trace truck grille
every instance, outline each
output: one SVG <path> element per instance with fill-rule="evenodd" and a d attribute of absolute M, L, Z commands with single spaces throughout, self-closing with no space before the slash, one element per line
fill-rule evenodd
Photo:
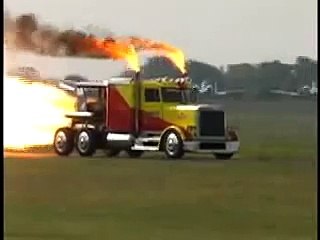
<path fill-rule="evenodd" d="M 200 129 L 199 130 L 200 136 L 207 137 L 211 136 L 222 137 L 225 135 L 225 119 L 224 112 L 222 111 L 200 111 L 199 124 Z"/>

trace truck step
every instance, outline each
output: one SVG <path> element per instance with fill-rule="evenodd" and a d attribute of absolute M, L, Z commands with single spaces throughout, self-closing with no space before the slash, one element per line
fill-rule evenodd
<path fill-rule="evenodd" d="M 130 148 L 133 150 L 148 151 L 159 151 L 159 147 L 155 146 L 148 146 L 138 145 L 134 145 L 134 146 Z"/>
<path fill-rule="evenodd" d="M 138 143 L 143 142 L 141 143 L 146 142 L 158 142 L 160 141 L 160 137 L 140 137 L 136 139 L 136 142 L 140 142 Z"/>

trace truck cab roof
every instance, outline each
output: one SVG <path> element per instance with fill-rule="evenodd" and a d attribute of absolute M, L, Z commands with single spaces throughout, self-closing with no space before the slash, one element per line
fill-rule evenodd
<path fill-rule="evenodd" d="M 88 81 L 78 82 L 76 84 L 77 87 L 107 87 L 108 85 L 115 84 L 129 84 L 129 83 L 134 80 L 131 78 L 112 78 L 108 80 L 92 80 Z"/>
<path fill-rule="evenodd" d="M 106 87 L 110 85 L 124 85 L 133 84 L 135 80 L 132 78 L 114 77 L 116 78 L 111 78 L 108 80 L 93 80 L 89 81 L 77 82 L 76 85 L 78 88 L 85 87 L 94 87 L 92 88 Z M 181 84 L 186 84 L 191 86 L 191 82 L 189 79 L 181 78 L 157 78 L 153 79 L 146 79 L 140 80 L 144 86 L 151 87 L 171 87 L 175 88 L 177 87 Z"/>

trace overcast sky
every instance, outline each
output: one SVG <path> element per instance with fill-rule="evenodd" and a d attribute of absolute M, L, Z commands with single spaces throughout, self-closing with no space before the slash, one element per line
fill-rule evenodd
<path fill-rule="evenodd" d="M 317 59 L 317 0 L 185 0 L 112 0 L 5 0 L 5 6 L 13 14 L 17 14 L 33 12 L 43 21 L 49 22 L 64 27 L 72 26 L 77 27 L 93 24 L 110 29 L 113 33 L 121 35 L 133 34 L 170 43 L 180 48 L 185 52 L 187 57 L 208 62 L 215 65 L 221 65 L 244 62 L 254 63 L 264 61 L 278 59 L 284 62 L 293 62 L 296 56 L 303 55 Z"/>

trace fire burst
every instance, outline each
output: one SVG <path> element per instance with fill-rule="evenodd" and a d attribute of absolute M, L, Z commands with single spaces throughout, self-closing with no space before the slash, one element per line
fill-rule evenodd
<path fill-rule="evenodd" d="M 21 79 L 14 77 L 8 77 L 4 76 L 4 149 L 24 149 L 32 146 L 47 145 L 52 144 L 54 134 L 57 128 L 69 124 L 69 120 L 64 117 L 65 112 L 74 111 L 75 99 L 68 95 L 63 91 L 52 86 L 39 83 L 34 83 L 30 84 L 25 82 Z"/>
<path fill-rule="evenodd" d="M 71 121 L 63 116 L 68 112 L 74 111 L 75 103 L 76 99 L 70 96 L 62 90 L 55 87 L 37 82 L 28 83 L 23 79 L 16 77 L 12 77 L 4 76 L 4 149 L 23 149 L 34 146 L 45 145 L 51 145 L 53 140 L 55 131 L 60 127 L 68 125 Z M 140 67 L 137 53 L 132 45 L 118 43 L 114 41 L 103 41 L 93 38 L 87 38 L 78 43 L 78 47 L 80 52 L 105 56 L 109 57 L 115 60 L 126 60 L 133 70 L 139 71 Z"/>
<path fill-rule="evenodd" d="M 186 73 L 185 58 L 183 51 L 166 43 L 154 41 L 153 40 L 145 39 L 137 37 L 131 37 L 124 39 L 125 40 L 123 41 L 133 45 L 139 52 L 139 50 L 146 51 L 150 51 L 154 52 L 159 55 L 163 55 L 170 59 L 183 74 Z"/>
<path fill-rule="evenodd" d="M 126 60 L 129 65 L 134 71 L 138 72 L 140 69 L 139 58 L 137 53 L 133 45 L 127 43 L 116 41 L 115 39 L 111 39 L 100 40 L 96 38 L 92 37 L 88 37 L 80 40 L 76 45 L 79 50 L 77 51 L 81 52 L 113 58 L 111 59 L 116 60 Z"/>

